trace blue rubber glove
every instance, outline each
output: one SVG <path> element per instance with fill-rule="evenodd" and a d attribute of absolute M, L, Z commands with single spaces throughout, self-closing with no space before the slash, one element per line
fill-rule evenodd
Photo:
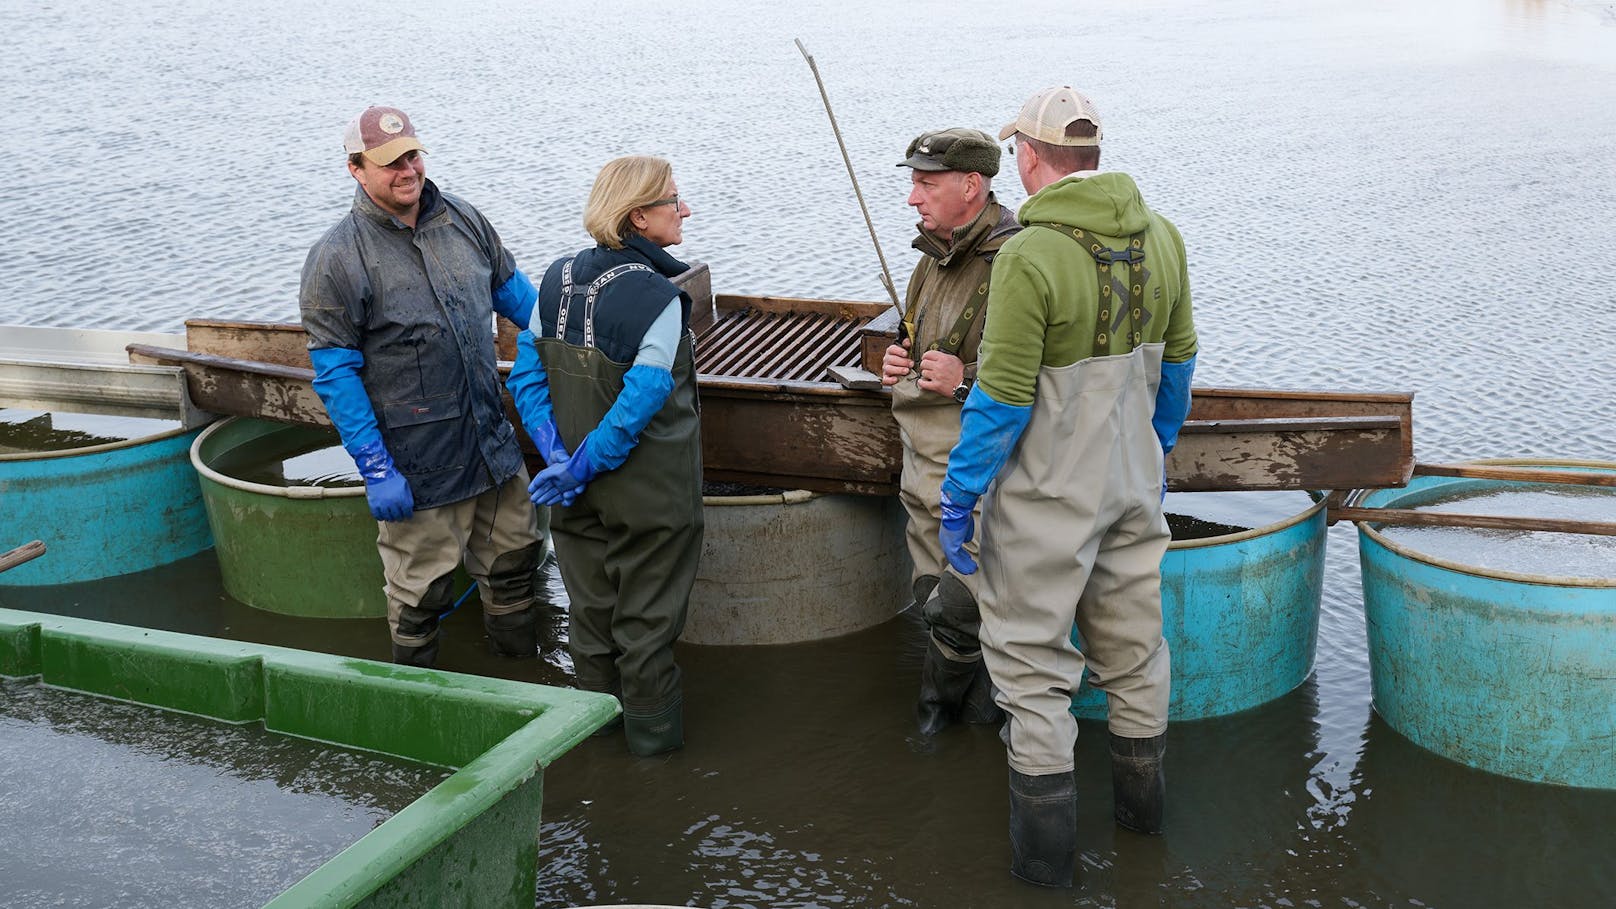
<path fill-rule="evenodd" d="M 599 472 L 590 455 L 590 437 L 586 437 L 575 452 L 566 460 L 546 467 L 529 485 L 530 498 L 537 505 L 570 504 Z"/>
<path fill-rule="evenodd" d="M 539 453 L 547 465 L 554 465 L 569 460 L 570 456 L 559 436 L 559 431 L 553 418 L 545 421 L 537 427 L 537 431 L 529 432 Z"/>
<path fill-rule="evenodd" d="M 521 270 L 517 269 L 505 283 L 492 291 L 492 307 L 494 311 L 507 318 L 522 330 L 528 328 L 538 296 L 537 290 L 528 278 Z"/>
<path fill-rule="evenodd" d="M 1152 419 L 1152 425 L 1160 443 L 1164 455 L 1171 452 L 1175 446 L 1181 428 L 1189 412 L 1191 404 L 1191 384 L 1197 356 L 1193 356 L 1181 363 L 1162 363 L 1160 378 Z"/>
<path fill-rule="evenodd" d="M 945 556 L 954 570 L 963 576 L 976 573 L 977 564 L 964 547 L 974 536 L 974 520 L 972 514 L 975 503 L 974 497 L 964 504 L 954 501 L 945 490 L 941 497 L 941 521 L 940 538 Z"/>
<path fill-rule="evenodd" d="M 623 463 L 638 443 L 640 434 L 665 403 L 675 384 L 670 369 L 646 364 L 636 364 L 625 373 L 623 388 L 595 429 L 588 434 L 592 462 L 597 471 L 615 469 Z"/>
<path fill-rule="evenodd" d="M 354 453 L 355 463 L 364 479 L 367 499 L 373 516 L 379 521 L 402 521 L 412 517 L 414 509 L 413 495 L 407 480 L 396 468 L 392 459 L 381 442 L 377 440 Z"/>
<path fill-rule="evenodd" d="M 974 504 L 996 477 L 1018 442 L 1030 419 L 1031 405 L 1020 406 L 1004 404 L 995 400 L 981 383 L 973 386 L 961 413 L 961 431 L 959 440 L 950 453 L 943 488 L 944 496 L 956 503 L 968 502 Z"/>

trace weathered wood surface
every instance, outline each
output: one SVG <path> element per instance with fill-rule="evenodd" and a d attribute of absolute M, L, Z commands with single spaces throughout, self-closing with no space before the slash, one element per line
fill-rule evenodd
<path fill-rule="evenodd" d="M 127 348 L 131 362 L 158 365 L 182 366 L 186 371 L 190 396 L 196 407 L 218 414 L 259 417 L 279 421 L 327 426 L 331 425 L 324 407 L 312 387 L 313 369 L 215 355 L 191 350 L 186 351 L 136 344 Z"/>
<path fill-rule="evenodd" d="M 0 554 L 0 573 L 41 556 L 46 552 L 46 546 L 41 540 L 35 540 Z"/>
<path fill-rule="evenodd" d="M 1196 388 L 1190 417 L 1166 466 L 1171 491 L 1251 489 L 1348 489 L 1405 485 L 1413 470 L 1411 395 L 1245 389 Z M 709 479 L 831 492 L 894 493 L 901 462 L 901 445 L 886 389 L 851 389 L 831 381 L 795 381 L 704 375 L 699 377 L 705 469 Z M 300 325 L 196 320 L 187 323 L 190 352 L 131 347 L 132 360 L 185 365 L 197 405 L 213 412 L 328 425 L 328 419 L 313 389 Z M 739 299 L 750 305 L 795 305 L 788 298 L 718 297 L 726 306 Z M 515 421 L 514 407 L 506 397 L 506 413 Z M 830 300 L 825 306 L 838 309 L 846 304 Z M 504 325 L 514 346 L 514 326 Z M 244 356 L 214 356 L 221 350 Z M 860 305 L 890 311 L 882 304 Z"/>

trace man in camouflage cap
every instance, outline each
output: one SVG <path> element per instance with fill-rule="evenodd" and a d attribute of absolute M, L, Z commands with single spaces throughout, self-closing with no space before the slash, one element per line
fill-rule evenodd
<path fill-rule="evenodd" d="M 999 247 L 1020 228 L 1012 211 L 999 205 L 989 187 L 1001 161 L 999 146 L 986 134 L 973 129 L 953 128 L 924 133 L 910 143 L 900 167 L 911 167 L 913 188 L 908 200 L 921 217 L 914 245 L 922 254 L 908 285 L 899 342 L 889 347 L 883 362 L 883 383 L 893 388 L 892 404 L 904 447 L 900 498 L 908 514 L 907 539 L 913 563 L 912 590 L 930 630 L 917 709 L 921 732 L 932 736 L 959 718 L 969 723 L 998 723 L 1002 719 L 981 654 L 975 578 L 950 571 L 939 541 L 941 485 L 949 453 L 959 436 L 961 407 L 974 380 L 992 260 Z"/>

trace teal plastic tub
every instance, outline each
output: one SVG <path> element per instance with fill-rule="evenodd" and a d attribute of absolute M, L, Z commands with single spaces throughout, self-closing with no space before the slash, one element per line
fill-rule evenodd
<path fill-rule="evenodd" d="M 189 557 L 213 545 L 197 477 L 190 465 L 189 448 L 201 430 L 180 428 L 141 438 L 69 450 L 0 454 L 0 552 L 38 538 L 47 544 L 46 555 L 0 574 L 0 586 L 32 586 L 65 584 L 133 573 Z"/>
<path fill-rule="evenodd" d="M 268 903 L 274 909 L 318 907 L 533 907 L 544 768 L 619 713 L 616 700 L 606 695 L 82 620 L 0 609 L 0 677 L 38 677 L 46 685 L 237 723 L 259 723 L 272 732 L 376 752 L 455 770 L 447 779 Z"/>
<path fill-rule="evenodd" d="M 1277 698 L 1298 687 L 1312 672 L 1320 613 L 1327 527 L 1324 498 L 1316 493 L 1312 504 L 1281 520 L 1237 533 L 1172 542 L 1161 563 L 1163 631 L 1171 652 L 1171 693 L 1168 716 L 1175 721 L 1208 718 L 1242 711 Z M 1072 713 L 1080 719 L 1104 720 L 1108 713 L 1105 695 L 1085 681 L 1073 699 Z M 1075 626 L 1071 638 L 1082 648 Z"/>
<path fill-rule="evenodd" d="M 1358 524 L 1374 709 L 1395 729 L 1421 747 L 1471 767 L 1524 780 L 1587 788 L 1616 789 L 1616 578 L 1549 577 L 1463 564 L 1431 555 L 1394 540 L 1373 524 Z M 1444 477 L 1417 477 L 1404 489 L 1373 490 L 1358 502 L 1369 507 L 1416 508 L 1457 493 L 1471 493 L 1527 484 Z M 1500 466 L 1616 472 L 1616 462 L 1475 461 Z M 1616 491 L 1607 491 L 1612 511 L 1616 515 Z"/>

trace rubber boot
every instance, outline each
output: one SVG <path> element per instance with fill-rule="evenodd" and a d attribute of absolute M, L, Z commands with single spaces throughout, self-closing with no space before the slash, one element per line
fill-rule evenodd
<path fill-rule="evenodd" d="M 497 615 L 484 614 L 485 630 L 493 650 L 497 655 L 516 658 L 533 658 L 538 654 L 537 609 L 531 605 L 519 611 Z"/>
<path fill-rule="evenodd" d="M 960 717 L 961 707 L 981 664 L 980 655 L 973 661 L 949 660 L 935 640 L 929 639 L 922 669 L 919 699 L 917 705 L 917 716 L 921 733 L 928 736 L 936 735 Z"/>
<path fill-rule="evenodd" d="M 413 666 L 425 668 L 433 668 L 438 654 L 442 632 L 440 632 L 424 645 L 414 647 L 401 645 L 395 642 L 392 645 L 392 662 L 396 664 Z"/>
<path fill-rule="evenodd" d="M 1076 849 L 1076 793 L 1075 780 L 1071 771 L 1045 775 L 1025 775 L 1011 769 L 1009 773 L 1010 813 L 1009 829 L 1012 853 L 1011 873 L 1016 877 L 1033 884 L 1050 887 L 1070 887 L 1073 883 Z"/>
<path fill-rule="evenodd" d="M 1119 826 L 1147 835 L 1160 835 L 1163 829 L 1165 786 L 1163 759 L 1165 751 L 1165 733 L 1149 738 L 1128 738 L 1112 733 L 1110 737 L 1113 777 L 1115 819 Z"/>
<path fill-rule="evenodd" d="M 978 659 L 974 676 L 964 698 L 960 712 L 961 721 L 971 725 L 998 725 L 1004 722 L 1005 714 L 995 700 L 996 688 L 993 683 L 984 662 Z"/>
<path fill-rule="evenodd" d="M 682 696 L 675 695 L 661 706 L 642 711 L 625 707 L 623 720 L 626 741 L 629 753 L 641 756 L 650 756 L 675 750 L 683 747 L 682 708 Z"/>

